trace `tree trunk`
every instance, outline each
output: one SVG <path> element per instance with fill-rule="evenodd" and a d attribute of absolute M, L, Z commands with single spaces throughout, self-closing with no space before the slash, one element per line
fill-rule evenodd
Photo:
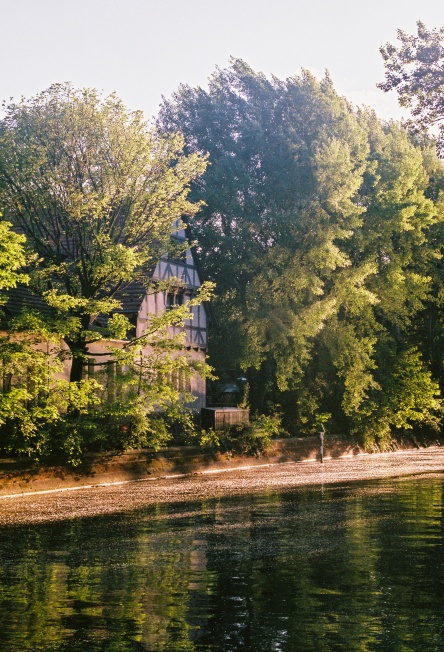
<path fill-rule="evenodd" d="M 79 333 L 77 338 L 74 340 L 64 339 L 69 348 L 72 356 L 72 361 L 70 373 L 70 382 L 80 382 L 83 378 L 85 361 L 87 357 L 87 345 L 83 336 Z M 84 330 L 88 329 L 90 322 L 90 315 L 81 315 L 81 321 L 82 329 Z"/>
<path fill-rule="evenodd" d="M 83 350 L 78 347 L 74 349 L 70 347 L 73 356 L 72 361 L 70 373 L 70 382 L 79 382 L 82 380 L 83 376 L 84 360 L 83 353 L 86 353 L 86 347 L 82 346 Z"/>
<path fill-rule="evenodd" d="M 65 340 L 72 354 L 72 360 L 69 379 L 70 383 L 79 383 L 83 378 L 85 357 L 87 350 L 86 344 L 82 341 L 78 342 L 67 341 Z M 70 403 L 68 406 L 68 412 L 72 417 L 77 418 L 80 413 L 75 404 Z"/>

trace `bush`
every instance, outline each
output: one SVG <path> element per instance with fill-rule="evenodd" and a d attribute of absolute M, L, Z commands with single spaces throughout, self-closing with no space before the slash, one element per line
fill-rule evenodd
<path fill-rule="evenodd" d="M 226 429 L 217 433 L 213 430 L 203 431 L 197 436 L 198 443 L 202 446 L 212 448 L 218 448 L 227 453 L 258 455 L 265 453 L 270 446 L 273 438 L 283 434 L 281 426 L 281 415 L 276 415 L 268 416 L 264 415 L 260 415 L 248 423 L 230 429 Z"/>

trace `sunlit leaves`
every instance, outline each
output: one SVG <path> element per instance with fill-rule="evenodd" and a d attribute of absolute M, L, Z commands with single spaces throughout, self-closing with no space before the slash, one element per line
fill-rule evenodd
<path fill-rule="evenodd" d="M 24 246 L 25 239 L 23 235 L 18 234 L 13 231 L 10 222 L 0 221 L 0 291 L 15 287 L 18 282 L 25 283 L 29 280 L 28 276 L 20 269 L 24 267 L 26 261 Z M 0 301 L 2 301 L 1 294 Z"/>
<path fill-rule="evenodd" d="M 400 105 L 411 110 L 412 118 L 406 121 L 406 125 L 416 133 L 423 131 L 434 125 L 439 125 L 438 151 L 442 157 L 444 153 L 444 28 L 428 30 L 422 22 L 417 21 L 417 35 L 410 35 L 398 29 L 398 40 L 400 44 L 398 48 L 388 43 L 380 49 L 384 61 L 386 81 L 378 85 L 384 91 L 397 90 Z"/>
<path fill-rule="evenodd" d="M 137 282 L 137 292 L 167 290 L 150 282 L 157 262 L 168 253 L 172 232 L 182 227 L 182 217 L 192 217 L 201 204 L 189 200 L 190 183 L 206 169 L 206 159 L 199 152 L 184 155 L 184 138 L 179 134 L 162 135 L 148 125 L 141 112 L 128 110 L 114 94 L 104 98 L 94 89 L 75 89 L 69 84 L 56 84 L 33 98 L 6 106 L 0 125 L 0 203 L 15 230 L 26 235 L 30 287 L 46 303 L 44 315 L 25 311 L 13 322 L 4 344 L 4 373 L 15 382 L 3 386 L 3 414 L 11 446 L 17 452 L 65 451 L 72 463 L 79 461 L 84 446 L 103 446 L 109 430 L 108 446 L 147 445 L 166 440 L 169 430 L 159 411 L 176 417 L 193 398 L 188 391 L 180 392 L 174 374 L 188 380 L 195 371 L 205 374 L 208 370 L 205 364 L 196 364 L 180 353 L 184 343 L 183 334 L 171 337 L 170 326 L 183 327 L 191 306 L 209 298 L 211 291 L 208 285 L 185 306 L 147 321 L 147 329 L 124 351 L 133 325 L 125 314 L 120 298 L 132 283 Z M 6 223 L 0 223 L 0 291 L 28 278 L 16 274 L 25 261 L 22 246 L 24 237 L 13 232 Z M 117 366 L 125 368 L 117 399 Z M 69 361 L 70 383 L 59 378 Z"/>
<path fill-rule="evenodd" d="M 383 430 L 389 432 L 401 422 L 393 415 L 378 432 L 379 406 L 391 382 L 394 394 L 405 391 L 393 380 L 394 364 L 382 371 L 383 360 L 390 356 L 407 365 L 415 323 L 433 295 L 442 238 L 439 229 L 444 215 L 440 207 L 442 167 L 428 147 L 415 147 L 406 131 L 395 124 L 383 125 L 371 110 L 354 108 L 336 93 L 328 76 L 319 82 L 307 71 L 283 81 L 254 72 L 242 61 L 232 60 L 229 68 L 214 72 L 207 91 L 183 86 L 161 109 L 160 124 L 171 131 L 182 129 L 189 151 L 208 151 L 211 163 L 200 184 L 194 184 L 192 195 L 206 203 L 191 225 L 207 276 L 217 281 L 216 311 L 220 322 L 216 349 L 212 354 L 220 371 L 239 365 L 248 371 L 252 407 L 261 410 L 284 404 L 286 422 L 294 432 L 316 422 L 318 413 L 332 413 L 331 428 L 362 435 L 364 420 L 376 439 Z M 435 401 L 434 387 L 423 382 L 424 402 Z M 238 341 L 227 350 L 226 339 Z"/>
<path fill-rule="evenodd" d="M 168 250 L 172 232 L 183 216 L 192 216 L 200 205 L 188 200 L 190 182 L 198 177 L 206 167 L 205 157 L 197 153 L 185 156 L 183 138 L 178 133 L 167 136 L 155 132 L 146 122 L 140 112 L 128 110 L 114 94 L 104 98 L 94 89 L 75 89 L 69 84 L 56 84 L 33 98 L 6 106 L 0 130 L 0 198 L 9 219 L 26 235 L 28 247 L 36 254 L 30 267 L 31 286 L 55 312 L 62 335 L 73 354 L 71 380 L 81 380 L 81 364 L 74 359 L 86 356 L 88 342 L 105 337 L 124 337 L 124 320 L 120 317 L 111 317 L 109 332 L 103 327 L 92 332 L 91 325 L 99 315 L 110 316 L 122 307 L 114 295 L 136 280 L 146 283 L 158 261 Z"/>

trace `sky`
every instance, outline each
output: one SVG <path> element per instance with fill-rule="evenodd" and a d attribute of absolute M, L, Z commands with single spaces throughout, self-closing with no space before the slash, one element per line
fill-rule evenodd
<path fill-rule="evenodd" d="M 131 109 L 142 109 L 148 117 L 156 115 L 162 96 L 169 97 L 181 83 L 203 87 L 216 66 L 227 67 L 230 56 L 243 59 L 254 69 L 284 79 L 306 68 L 320 78 L 328 70 L 336 89 L 354 103 L 373 106 L 382 119 L 402 117 L 395 93 L 385 94 L 375 86 L 385 78 L 379 47 L 387 42 L 396 43 L 397 28 L 412 34 L 416 31 L 416 21 L 420 20 L 430 27 L 444 27 L 444 0 L 223 0 L 0 0 L 1 35 L 0 40 L 0 101 L 32 96 L 54 83 L 69 81 L 77 87 L 95 87 L 107 94 L 114 90 Z"/>

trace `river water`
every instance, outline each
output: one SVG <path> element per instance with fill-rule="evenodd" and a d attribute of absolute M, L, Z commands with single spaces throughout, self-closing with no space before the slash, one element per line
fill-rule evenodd
<path fill-rule="evenodd" d="M 157 504 L 120 513 L 48 523 L 4 526 L 0 530 L 0 650 L 9 652 L 42 651 L 211 651 L 224 652 L 242 650 L 254 652 L 355 650 L 438 651 L 444 650 L 444 524 L 443 520 L 444 482 L 442 475 L 354 482 L 324 487 L 298 487 L 282 491 L 268 490 L 248 496 L 221 497 L 178 504 Z"/>

